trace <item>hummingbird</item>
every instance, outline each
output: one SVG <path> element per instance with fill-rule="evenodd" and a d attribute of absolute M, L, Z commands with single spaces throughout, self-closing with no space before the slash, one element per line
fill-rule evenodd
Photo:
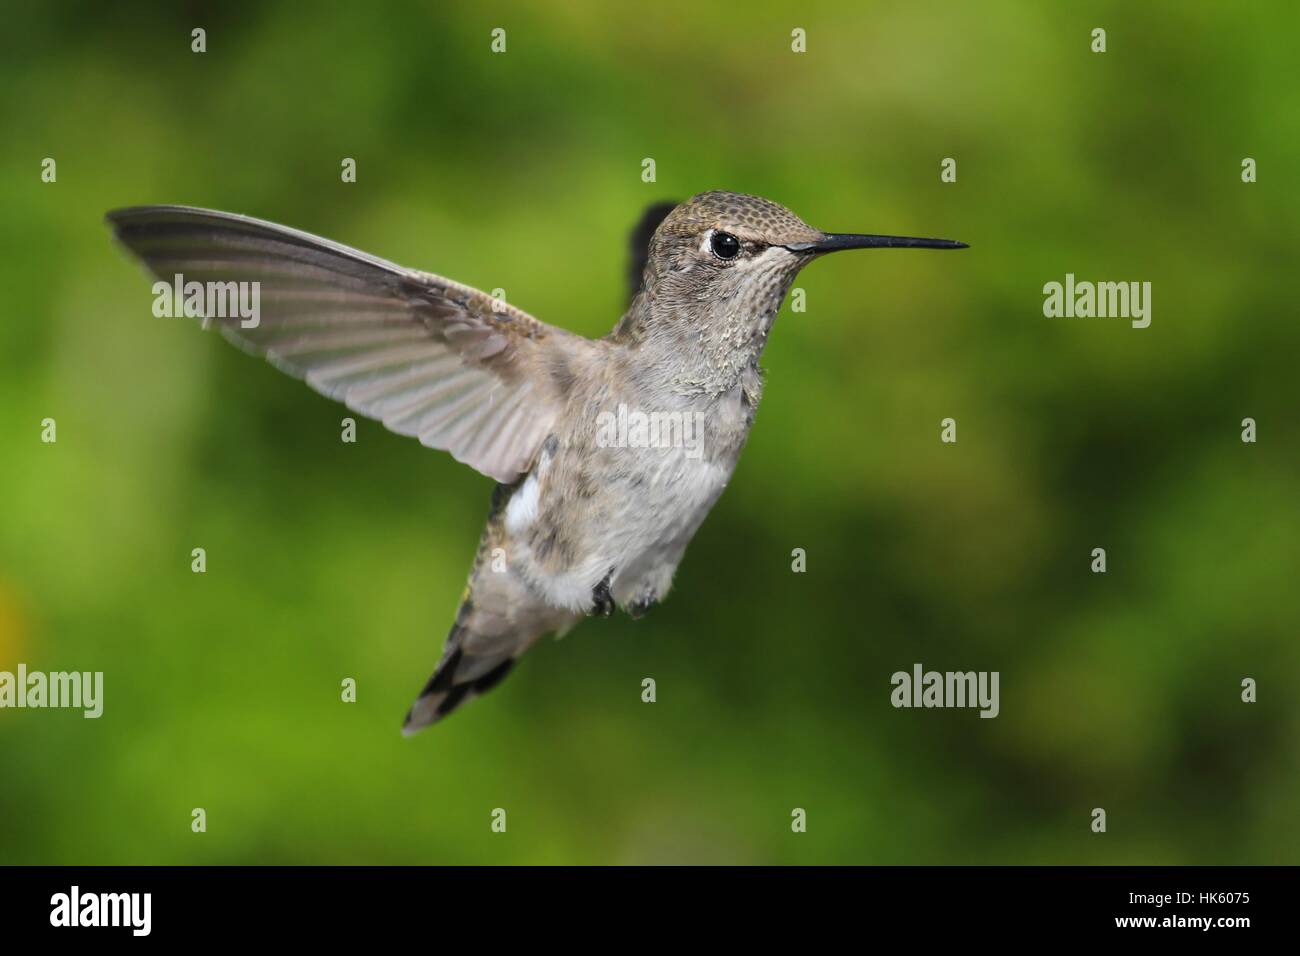
<path fill-rule="evenodd" d="M 203 312 L 204 323 L 355 412 L 450 455 L 497 482 L 469 580 L 438 663 L 404 720 L 403 733 L 414 733 L 496 686 L 528 649 L 549 632 L 562 636 L 585 616 L 607 616 L 616 608 L 639 618 L 666 596 L 685 549 L 729 482 L 754 420 L 764 387 L 759 362 L 783 298 L 801 269 L 824 254 L 853 249 L 967 247 L 953 240 L 821 232 L 775 201 L 727 191 L 707 191 L 678 204 L 660 203 L 647 209 L 631 235 L 630 302 L 610 333 L 596 341 L 542 322 L 501 298 L 298 230 L 237 214 L 183 206 L 139 206 L 109 212 L 106 218 L 117 239 L 162 282 L 249 283 L 260 291 L 257 321 Z"/>

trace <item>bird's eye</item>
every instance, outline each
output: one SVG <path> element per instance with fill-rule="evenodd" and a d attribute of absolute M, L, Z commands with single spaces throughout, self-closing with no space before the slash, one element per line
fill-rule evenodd
<path fill-rule="evenodd" d="M 714 254 L 720 258 L 726 260 L 732 259 L 737 256 L 740 250 L 740 242 L 734 235 L 720 231 L 714 233 L 711 239 L 711 248 Z"/>

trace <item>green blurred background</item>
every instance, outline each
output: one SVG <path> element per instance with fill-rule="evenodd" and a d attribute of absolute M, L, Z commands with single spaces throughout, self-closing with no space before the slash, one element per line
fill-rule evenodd
<path fill-rule="evenodd" d="M 0 669 L 104 670 L 106 713 L 0 710 L 0 863 L 1211 863 L 1300 862 L 1297 309 L 1300 119 L 1294 4 L 899 2 L 848 4 L 330 4 L 33 5 L 9 10 L 0 50 L 0 230 Z M 477 542 L 492 482 L 364 419 L 355 446 L 339 442 L 340 407 L 185 321 L 153 318 L 148 280 L 111 242 L 101 215 L 123 204 L 171 202 L 217 207 L 282 222 L 507 296 L 542 319 L 597 337 L 624 306 L 625 234 L 645 205 L 713 187 L 768 195 L 825 229 L 950 236 L 973 244 L 966 254 L 859 253 L 820 261 L 800 277 L 807 313 L 783 313 L 765 357 L 768 393 L 733 483 L 689 550 L 670 599 L 645 619 L 586 622 L 561 643 L 542 643 L 499 689 L 428 732 L 403 740 L 400 719 L 437 660 Z M 1001 715 L 891 708 L 889 675 L 919 662 L 932 669 L 1001 671 Z M 1152 281 L 1153 323 L 1043 317 L 1042 285 L 1069 273 L 1085 279 Z M 958 444 L 939 443 L 939 420 L 958 419 Z M 1089 573 L 1092 548 L 1107 548 L 1109 573 Z M 208 573 L 190 573 L 190 550 L 207 548 Z M 958 159 L 958 182 L 940 183 L 941 158 Z M 507 54 L 489 53 L 492 28 L 507 29 Z M 1243 417 L 1259 421 L 1258 444 L 1240 442 Z M 358 703 L 339 702 L 342 678 L 358 680 Z M 358 182 L 340 183 L 342 157 L 358 160 Z M 1107 809 L 1108 833 L 1090 832 L 1091 808 Z M 189 52 L 193 27 L 207 29 L 207 54 Z M 791 833 L 791 808 L 807 809 L 808 833 Z M 1259 681 L 1259 703 L 1240 702 L 1245 676 Z M 495 807 L 508 810 L 508 833 L 489 832 Z M 40 443 L 44 417 L 57 419 L 58 443 Z M 1089 51 L 1096 26 L 1108 29 L 1108 53 Z M 1245 156 L 1258 160 L 1258 184 L 1240 181 Z M 190 832 L 193 807 L 207 809 L 208 832 Z M 44 157 L 57 159 L 57 184 L 39 180 Z M 658 703 L 639 700 L 645 676 L 657 679 Z M 790 52 L 793 28 L 807 30 L 808 53 Z M 641 182 L 642 158 L 656 159 L 658 183 Z M 794 547 L 807 549 L 807 573 L 791 573 Z"/>

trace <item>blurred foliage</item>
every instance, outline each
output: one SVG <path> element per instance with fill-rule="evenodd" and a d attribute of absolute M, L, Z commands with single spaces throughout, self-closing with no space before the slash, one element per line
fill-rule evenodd
<path fill-rule="evenodd" d="M 104 670 L 106 714 L 96 722 L 69 711 L 0 711 L 0 863 L 721 862 L 1269 863 L 1300 861 L 1297 543 L 1300 533 L 1294 270 L 1300 251 L 1300 91 L 1295 82 L 1296 6 L 1154 3 L 601 4 L 33 4 L 8 11 L 0 51 L 0 199 L 6 211 L 0 274 L 0 668 Z M 783 314 L 764 360 L 770 387 L 734 481 L 688 553 L 670 599 L 644 620 L 593 621 L 531 653 L 501 689 L 412 740 L 399 736 L 401 716 L 435 663 L 468 569 L 492 483 L 451 460 L 363 420 L 356 446 L 339 443 L 340 407 L 185 322 L 152 318 L 148 282 L 109 239 L 102 213 L 128 203 L 181 202 L 260 215 L 507 296 L 543 319 L 592 336 L 609 330 L 622 308 L 625 235 L 644 205 L 715 187 L 765 194 L 826 229 L 952 236 L 973 244 L 967 254 L 847 253 L 806 270 L 807 313 Z M 888 676 L 919 661 L 931 669 L 1001 671 L 1001 715 L 892 709 Z M 1043 318 L 1041 287 L 1069 271 L 1083 279 L 1152 281 L 1153 324 Z M 958 444 L 939 444 L 939 420 L 958 419 Z M 508 53 L 489 54 L 489 30 L 507 28 Z M 509 810 L 508 835 L 489 833 L 492 808 Z M 1108 809 L 1109 833 L 1089 832 L 1091 808 Z M 808 809 L 808 833 L 790 833 L 790 808 Z M 1089 552 L 1107 548 L 1109 573 L 1089 573 Z M 1089 52 L 1092 27 L 1108 29 L 1108 53 Z M 1259 183 L 1240 182 L 1242 157 L 1258 159 Z M 339 182 L 342 157 L 358 159 L 357 184 Z M 1238 440 L 1244 416 L 1259 421 L 1258 444 Z M 1259 681 L 1259 703 L 1240 702 L 1242 677 Z M 939 182 L 944 156 L 958 158 L 958 183 Z M 39 443 L 44 417 L 58 419 L 58 444 Z M 58 159 L 57 185 L 39 181 L 43 157 Z M 208 30 L 208 53 L 190 53 L 192 27 Z M 339 703 L 339 682 L 358 680 L 358 703 Z M 657 678 L 658 703 L 640 702 L 642 677 Z M 208 549 L 208 573 L 190 573 L 194 546 Z M 789 52 L 793 27 L 807 29 L 808 53 Z M 190 833 L 190 808 L 202 806 L 209 832 Z M 790 573 L 794 547 L 808 550 L 808 573 Z M 658 183 L 640 181 L 641 158 L 657 160 Z"/>

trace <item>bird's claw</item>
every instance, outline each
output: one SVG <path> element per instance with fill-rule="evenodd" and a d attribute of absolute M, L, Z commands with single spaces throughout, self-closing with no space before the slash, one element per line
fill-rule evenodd
<path fill-rule="evenodd" d="M 592 593 L 593 601 L 592 614 L 607 617 L 611 615 L 615 607 L 615 603 L 610 590 L 610 585 L 613 571 L 612 571 L 594 587 Z"/>
<path fill-rule="evenodd" d="M 658 601 L 653 597 L 649 596 L 637 599 L 626 607 L 627 612 L 631 618 L 636 619 L 642 618 Z"/>

